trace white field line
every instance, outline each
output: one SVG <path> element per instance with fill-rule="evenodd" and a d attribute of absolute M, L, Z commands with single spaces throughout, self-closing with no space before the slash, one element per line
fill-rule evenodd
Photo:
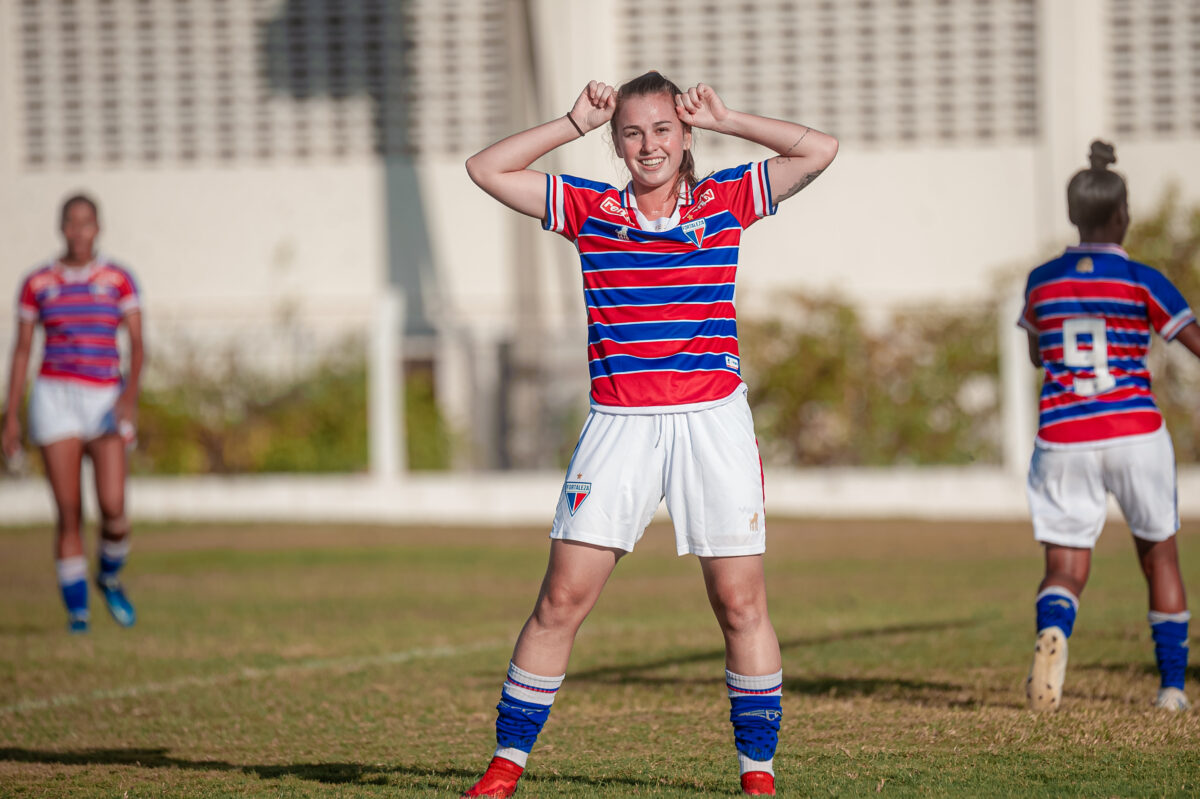
<path fill-rule="evenodd" d="M 353 672 L 374 666 L 402 664 L 417 661 L 453 657 L 483 650 L 510 646 L 511 642 L 492 641 L 466 645 L 413 649 L 370 656 L 330 658 L 320 658 L 282 664 L 268 668 L 244 667 L 231 672 L 206 676 L 183 677 L 170 681 L 99 690 L 81 694 L 63 694 L 42 699 L 31 699 L 0 707 L 0 714 L 10 714 L 107 700 L 133 698 L 152 694 L 169 693 L 186 688 L 204 688 L 241 681 L 256 681 L 287 674 L 331 670 Z"/>

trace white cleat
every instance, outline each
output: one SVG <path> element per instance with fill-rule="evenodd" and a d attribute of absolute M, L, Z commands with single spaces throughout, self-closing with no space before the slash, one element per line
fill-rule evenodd
<path fill-rule="evenodd" d="M 1032 665 L 1025 685 L 1027 698 L 1030 709 L 1038 712 L 1056 711 L 1061 703 L 1062 691 L 1068 658 L 1067 637 L 1059 627 L 1048 627 L 1038 633 Z"/>
<path fill-rule="evenodd" d="M 1184 693 L 1181 689 L 1174 687 L 1163 687 L 1159 689 L 1154 705 L 1157 708 L 1174 712 L 1180 712 L 1189 710 L 1190 704 Z"/>

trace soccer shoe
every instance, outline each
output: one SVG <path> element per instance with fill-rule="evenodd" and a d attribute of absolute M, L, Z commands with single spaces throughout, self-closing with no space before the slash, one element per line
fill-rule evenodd
<path fill-rule="evenodd" d="M 741 774 L 741 784 L 743 795 L 776 795 L 774 780 L 774 776 L 768 772 L 758 771 L 749 771 Z"/>
<path fill-rule="evenodd" d="M 1157 708 L 1175 712 L 1186 711 L 1190 708 L 1190 704 L 1184 693 L 1181 689 L 1174 687 L 1163 687 L 1159 689 L 1154 705 Z"/>
<path fill-rule="evenodd" d="M 89 619 L 87 615 L 70 615 L 68 621 L 68 632 L 74 635 L 87 633 L 89 630 Z"/>
<path fill-rule="evenodd" d="M 97 577 L 97 585 L 102 594 L 108 609 L 114 620 L 120 625 L 127 628 L 133 626 L 136 620 L 136 614 L 132 605 L 126 596 L 119 580 L 114 577 L 110 578 Z"/>
<path fill-rule="evenodd" d="M 525 770 L 520 766 L 504 758 L 498 757 L 493 757 L 485 773 L 477 783 L 462 795 L 463 799 L 467 797 L 488 797 L 492 799 L 506 799 L 514 794 L 519 779 Z"/>
<path fill-rule="evenodd" d="M 1026 693 L 1029 706 L 1034 711 L 1056 711 L 1060 706 L 1068 656 L 1067 638 L 1059 627 L 1047 627 L 1038 633 L 1034 656 L 1029 675 L 1026 681 Z"/>

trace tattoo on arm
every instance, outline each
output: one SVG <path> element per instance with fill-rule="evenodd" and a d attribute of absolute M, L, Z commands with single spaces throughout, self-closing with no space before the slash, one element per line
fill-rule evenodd
<path fill-rule="evenodd" d="M 781 202 L 793 196 L 803 189 L 817 178 L 825 169 L 818 169 L 804 175 L 792 186 L 784 192 L 777 202 Z"/>
<path fill-rule="evenodd" d="M 788 149 L 788 150 L 780 156 L 785 158 L 791 155 L 795 149 L 796 149 L 811 130 L 811 128 L 805 127 L 805 131 Z"/>

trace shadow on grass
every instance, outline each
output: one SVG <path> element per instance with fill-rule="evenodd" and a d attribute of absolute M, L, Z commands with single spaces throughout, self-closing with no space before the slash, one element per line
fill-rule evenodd
<path fill-rule="evenodd" d="M 913 633 L 927 633 L 974 626 L 981 622 L 976 619 L 960 619 L 937 622 L 912 623 L 794 638 L 780 641 L 781 651 L 839 642 Z M 725 651 L 721 648 L 662 658 L 641 663 L 631 663 L 598 667 L 570 674 L 570 681 L 639 682 L 639 673 L 674 666 L 709 661 L 724 661 Z M 664 682 L 679 682 L 681 680 L 671 679 Z M 645 681 L 659 681 L 654 678 Z"/>
<path fill-rule="evenodd" d="M 1143 662 L 1105 662 L 1089 664 L 1082 664 L 1076 667 L 1080 671 L 1100 671 L 1118 674 L 1142 674 L 1154 676 L 1158 676 L 1158 667 L 1150 658 L 1152 654 L 1151 652 Z M 1185 679 L 1189 681 L 1200 680 L 1200 665 L 1189 665 L 1185 673 Z"/>
<path fill-rule="evenodd" d="M 0 762 L 77 766 L 132 766 L 142 768 L 171 768 L 192 771 L 238 772 L 269 781 L 290 777 L 332 785 L 391 785 L 394 777 L 401 777 L 408 787 L 423 787 L 444 790 L 446 780 L 460 782 L 463 791 L 481 775 L 483 762 L 479 771 L 451 768 L 432 768 L 399 764 L 327 763 L 303 763 L 276 765 L 236 764 L 221 760 L 192 760 L 171 755 L 168 748 L 87 749 L 59 751 L 0 747 Z M 625 785 L 635 788 L 666 787 L 711 794 L 713 790 L 693 781 L 674 781 L 658 779 L 640 779 L 623 776 L 604 776 L 592 777 L 565 774 L 545 775 L 529 774 L 522 781 L 526 783 L 547 783 L 562 782 L 577 786 L 578 791 L 614 785 Z"/>

